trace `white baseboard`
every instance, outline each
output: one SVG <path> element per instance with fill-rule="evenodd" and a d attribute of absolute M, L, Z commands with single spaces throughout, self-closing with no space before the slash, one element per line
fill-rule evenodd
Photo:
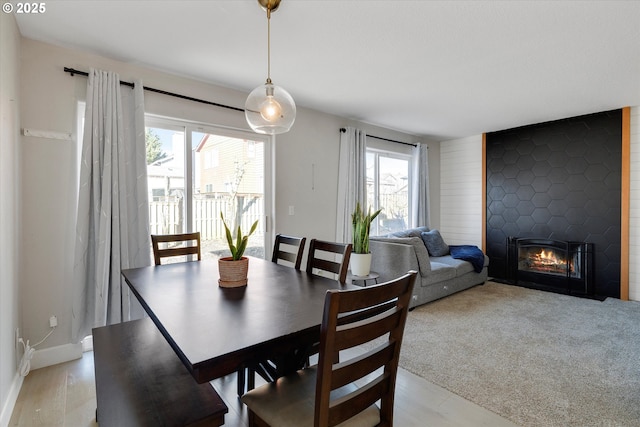
<path fill-rule="evenodd" d="M 10 388 L 9 393 L 0 413 L 0 426 L 5 427 L 9 426 L 9 424 L 23 381 L 23 377 L 16 372 Z"/>
<path fill-rule="evenodd" d="M 72 360 L 78 359 L 82 357 L 83 350 L 82 343 L 75 344 L 67 344 L 35 351 L 31 363 L 31 370 L 37 369 L 62 363 Z"/>

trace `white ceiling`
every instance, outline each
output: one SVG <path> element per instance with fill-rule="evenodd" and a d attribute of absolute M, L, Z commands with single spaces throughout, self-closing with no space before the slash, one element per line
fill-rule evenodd
<path fill-rule="evenodd" d="M 640 1 L 446 1 L 284 0 L 271 19 L 271 78 L 290 92 L 299 105 L 412 134 L 444 140 L 640 104 Z M 255 0 L 181 1 L 72 1 L 47 0 L 45 14 L 15 14 L 22 36 L 81 50 L 248 92 L 265 81 L 267 72 L 266 14 Z"/>

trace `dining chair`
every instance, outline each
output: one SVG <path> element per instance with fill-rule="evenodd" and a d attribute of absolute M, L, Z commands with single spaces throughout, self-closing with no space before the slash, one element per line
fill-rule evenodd
<path fill-rule="evenodd" d="M 312 239 L 310 243 L 306 270 L 308 274 L 314 274 L 315 269 L 332 273 L 337 274 L 337 280 L 341 283 L 345 283 L 348 271 L 350 257 L 352 250 L 352 244 L 345 244 Z M 318 353 L 319 345 L 319 341 L 310 347 L 307 351 L 306 362 L 305 367 L 310 366 L 311 360 L 311 356 Z M 340 255 L 340 261 L 330 260 L 333 256 L 335 260 L 336 255 Z"/>
<path fill-rule="evenodd" d="M 400 350 L 412 291 L 417 275 L 417 271 L 410 271 L 403 276 L 382 284 L 352 290 L 328 290 L 325 300 L 323 318 L 321 326 L 319 363 L 313 367 L 304 369 L 248 392 L 241 399 L 248 409 L 249 426 L 307 427 L 356 426 L 392 426 L 395 388 Z M 341 363 L 335 363 L 335 355 L 341 352 Z"/>
<path fill-rule="evenodd" d="M 347 275 L 350 257 L 352 250 L 352 244 L 337 243 L 313 239 L 310 242 L 307 263 L 307 273 L 314 274 L 314 269 L 320 270 L 336 274 L 337 278 L 340 283 L 345 283 Z M 328 259 L 336 255 L 340 255 L 340 261 L 335 261 Z"/>
<path fill-rule="evenodd" d="M 305 237 L 297 237 L 280 234 L 276 234 L 272 257 L 272 262 L 277 263 L 281 260 L 292 264 L 296 270 L 300 270 L 306 239 Z M 273 381 L 277 376 L 277 366 L 275 362 L 267 358 L 247 364 L 246 373 L 247 390 L 252 390 L 255 386 L 255 375 L 258 374 L 267 381 Z M 244 385 L 238 384 L 238 395 L 241 396 L 244 392 Z"/>
<path fill-rule="evenodd" d="M 306 239 L 305 237 L 297 237 L 280 234 L 276 235 L 275 240 L 272 258 L 272 262 L 276 263 L 280 260 L 286 261 L 293 264 L 295 269 L 299 270 L 301 265 Z"/>
<path fill-rule="evenodd" d="M 197 256 L 197 260 L 201 261 L 201 247 L 200 232 L 195 232 L 193 233 L 159 235 L 151 235 L 155 265 L 161 265 L 161 259 L 170 257 L 194 255 Z M 166 247 L 160 248 L 161 244 L 166 244 Z"/>

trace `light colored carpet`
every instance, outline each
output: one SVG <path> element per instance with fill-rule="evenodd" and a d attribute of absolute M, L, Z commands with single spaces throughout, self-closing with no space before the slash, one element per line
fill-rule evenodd
<path fill-rule="evenodd" d="M 401 354 L 400 366 L 420 376 L 523 426 L 640 426 L 640 303 L 608 299 L 603 302 L 550 293 L 491 282 L 487 283 L 420 307 L 409 313 Z"/>

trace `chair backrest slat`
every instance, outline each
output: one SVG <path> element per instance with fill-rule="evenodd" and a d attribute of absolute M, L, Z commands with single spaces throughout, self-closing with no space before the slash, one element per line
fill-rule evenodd
<path fill-rule="evenodd" d="M 352 250 L 352 245 L 339 243 L 330 242 L 313 239 L 310 242 L 307 263 L 307 273 L 312 274 L 314 269 L 316 269 L 332 273 L 337 274 L 338 279 L 341 283 L 345 283 L 347 275 L 350 257 Z M 319 253 L 324 251 L 325 255 L 334 256 L 339 255 L 341 258 L 340 262 L 321 257 Z"/>
<path fill-rule="evenodd" d="M 302 261 L 303 253 L 306 241 L 306 238 L 296 237 L 279 234 L 276 235 L 272 258 L 272 262 L 276 263 L 280 260 L 288 261 L 293 264 L 295 269 L 299 270 Z M 290 252 L 285 250 L 285 246 L 289 246 L 295 248 L 295 252 Z"/>
<path fill-rule="evenodd" d="M 333 369 L 332 382 L 332 390 L 341 387 L 367 375 L 371 372 L 371 366 L 384 366 L 387 361 L 392 358 L 396 343 L 388 343 L 369 351 L 365 360 L 351 360 L 341 363 Z"/>
<path fill-rule="evenodd" d="M 411 271 L 400 278 L 381 284 L 354 290 L 331 290 L 327 292 L 321 330 L 321 336 L 315 399 L 315 426 L 334 426 L 363 411 L 376 402 L 380 401 L 380 425 L 393 426 L 393 406 L 400 349 L 412 291 L 416 278 L 417 272 Z M 358 389 L 347 395 L 335 400 L 331 400 L 331 392 L 358 380 Z M 371 341 L 373 348 L 365 352 L 358 351 L 355 356 L 350 356 L 351 352 L 341 353 L 340 363 L 335 363 L 335 355 L 342 350 L 347 350 Z M 342 360 L 345 354 L 349 358 Z"/>
<path fill-rule="evenodd" d="M 360 412 L 364 409 L 372 405 L 380 399 L 380 396 L 385 394 L 390 386 L 391 379 L 389 375 L 384 373 L 365 386 L 361 387 L 350 395 L 349 398 L 334 405 L 329 413 L 329 426 L 333 426 L 339 424 L 344 420 L 352 417 Z M 378 425 L 393 425 L 381 423 Z"/>
<path fill-rule="evenodd" d="M 393 329 L 401 319 L 402 310 L 397 310 L 392 314 L 385 313 L 378 316 L 374 320 L 370 319 L 361 322 L 356 326 L 340 327 L 340 331 L 336 332 L 335 344 L 338 351 L 368 342 L 380 336 L 379 331 L 384 330 L 389 331 Z"/>
<path fill-rule="evenodd" d="M 155 265 L 161 265 L 161 259 L 169 257 L 193 255 L 197 256 L 197 260 L 201 261 L 201 249 L 200 232 L 195 232 L 193 233 L 188 233 L 165 235 L 151 235 Z M 171 244 L 181 244 L 185 242 L 185 245 L 179 246 L 171 246 Z M 166 243 L 168 247 L 161 247 L 160 243 Z M 191 244 L 187 244 L 190 242 L 194 242 Z"/>

